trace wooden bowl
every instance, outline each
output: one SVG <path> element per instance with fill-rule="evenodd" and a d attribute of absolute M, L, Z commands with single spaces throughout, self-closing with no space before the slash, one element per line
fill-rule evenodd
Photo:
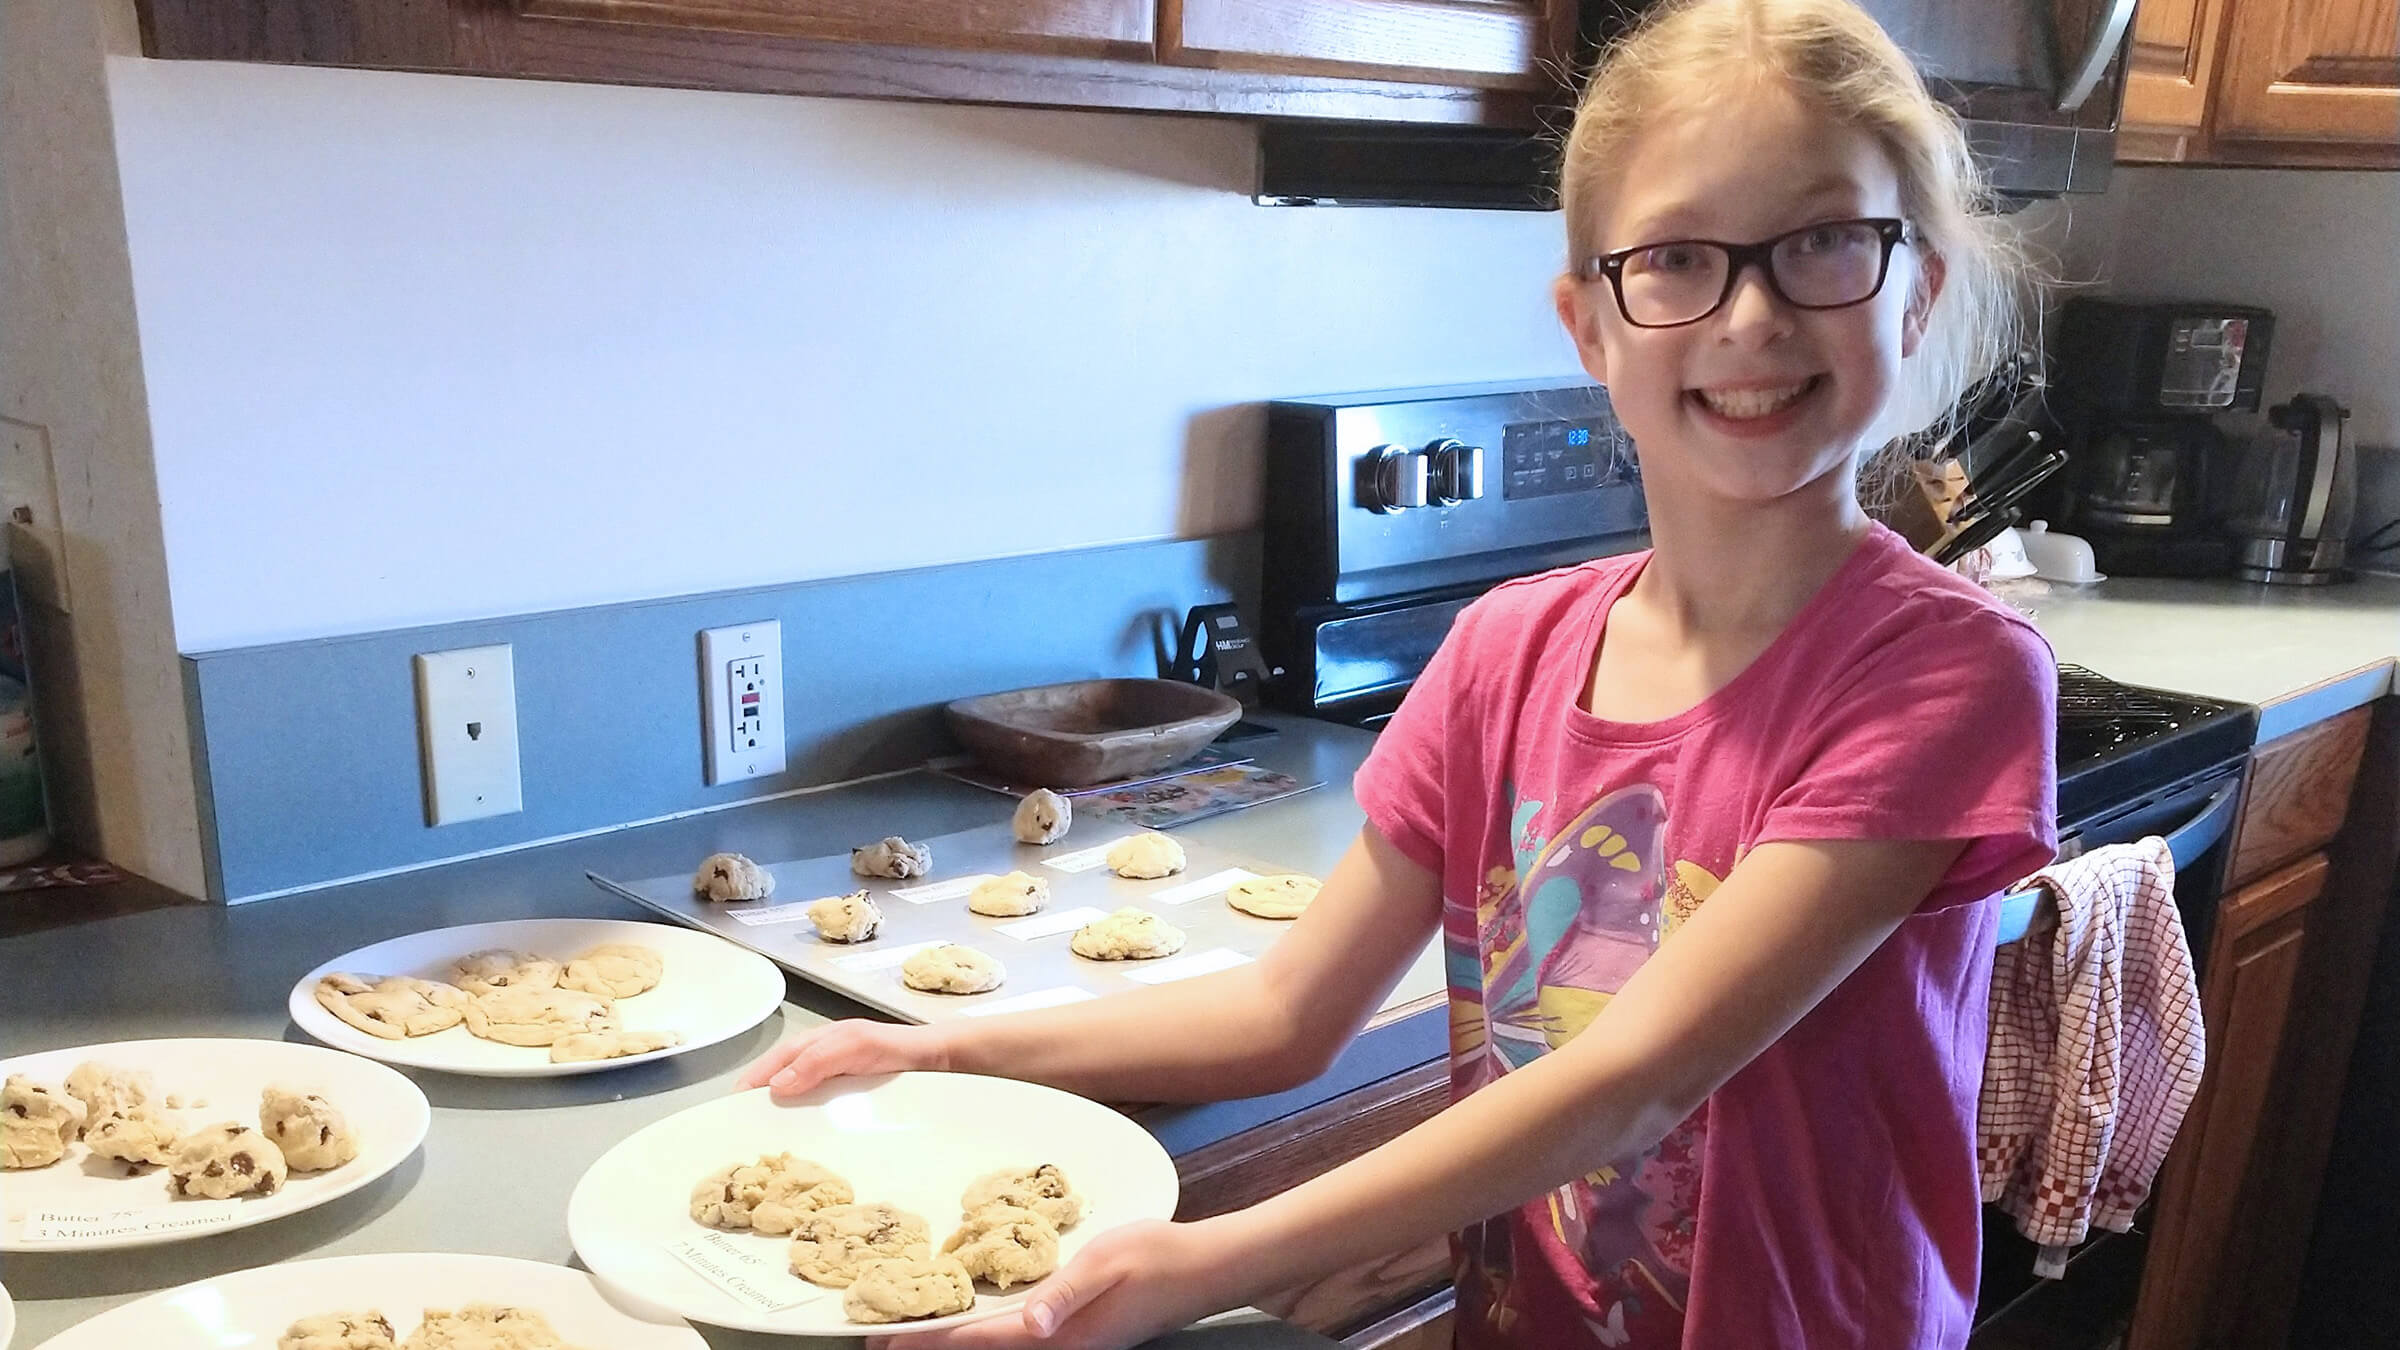
<path fill-rule="evenodd" d="M 951 702 L 945 710 L 951 728 L 980 761 L 1020 785 L 1077 788 L 1161 771 L 1188 760 L 1241 717 L 1241 705 L 1232 697 L 1194 684 L 1165 680 L 1125 678 L 1080 681 L 998 693 Z"/>

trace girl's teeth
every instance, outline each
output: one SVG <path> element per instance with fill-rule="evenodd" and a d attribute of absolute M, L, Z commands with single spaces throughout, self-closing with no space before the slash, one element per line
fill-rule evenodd
<path fill-rule="evenodd" d="M 1806 382 L 1778 389 L 1757 389 L 1718 391 L 1701 390 L 1700 398 L 1719 415 L 1734 419 L 1751 419 L 1769 415 L 1780 410 L 1797 399 L 1808 387 Z"/>

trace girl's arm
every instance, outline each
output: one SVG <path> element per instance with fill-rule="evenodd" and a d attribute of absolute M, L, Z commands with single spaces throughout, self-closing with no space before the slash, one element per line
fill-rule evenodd
<path fill-rule="evenodd" d="M 838 1075 L 930 1068 L 998 1075 L 1049 1084 L 1099 1100 L 1160 1102 L 1222 1100 L 1294 1087 L 1323 1071 L 1373 1012 L 1437 927 L 1440 907 L 1438 878 L 1410 861 L 1369 826 L 1329 876 L 1317 899 L 1260 960 L 1227 971 L 1050 1009 L 913 1028 L 855 1021 L 833 1023 L 778 1048 L 746 1071 L 741 1087 L 771 1083 L 779 1094 L 799 1093 Z"/>

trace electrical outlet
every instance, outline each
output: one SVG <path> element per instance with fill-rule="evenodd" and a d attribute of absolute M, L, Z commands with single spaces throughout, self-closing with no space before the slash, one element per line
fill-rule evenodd
<path fill-rule="evenodd" d="M 512 646 L 504 644 L 414 655 L 427 823 L 436 826 L 521 811 L 522 799 Z"/>
<path fill-rule="evenodd" d="M 705 783 L 713 785 L 782 772 L 786 766 L 780 621 L 761 622 L 700 631 L 700 676 L 706 744 L 704 760 Z"/>

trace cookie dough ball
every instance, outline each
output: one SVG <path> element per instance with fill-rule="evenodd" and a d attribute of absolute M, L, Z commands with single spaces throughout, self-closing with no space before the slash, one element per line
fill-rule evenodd
<path fill-rule="evenodd" d="M 1054 1227 L 1033 1211 L 1009 1205 L 990 1205 L 971 1213 L 942 1246 L 943 1254 L 954 1255 L 974 1278 L 984 1280 L 1004 1291 L 1016 1285 L 1035 1283 L 1056 1271 L 1059 1258 L 1059 1234 Z"/>
<path fill-rule="evenodd" d="M 280 1149 L 257 1129 L 241 1122 L 221 1122 L 191 1132 L 178 1141 L 170 1164 L 169 1185 L 171 1194 L 180 1197 L 227 1199 L 247 1195 L 269 1196 L 281 1188 L 289 1169 Z"/>
<path fill-rule="evenodd" d="M 957 944 L 946 944 L 916 952 L 908 957 L 901 968 L 902 980 L 907 987 L 921 992 L 963 995 L 983 993 L 999 986 L 1005 977 L 1004 966 L 996 959 L 975 949 Z"/>
<path fill-rule="evenodd" d="M 851 1202 L 856 1198 L 850 1184 L 830 1170 L 788 1153 L 761 1156 L 756 1162 L 729 1166 L 702 1180 L 691 1194 L 690 1215 L 701 1224 L 730 1231 L 755 1231 L 771 1235 L 790 1233 L 804 1215 Z"/>
<path fill-rule="evenodd" d="M 960 1201 L 963 1215 L 995 1206 L 1010 1206 L 1036 1212 L 1055 1229 L 1064 1232 L 1083 1217 L 1084 1201 L 1057 1166 L 1046 1163 L 1030 1168 L 1003 1169 L 981 1176 L 965 1190 Z"/>
<path fill-rule="evenodd" d="M 558 987 L 615 999 L 632 998 L 655 988 L 663 976 L 663 957 L 655 948 L 629 943 L 610 943 L 597 946 L 568 962 L 558 977 Z"/>
<path fill-rule="evenodd" d="M 83 1106 L 67 1094 L 39 1083 L 24 1074 L 10 1074 L 0 1086 L 0 1160 L 10 1170 L 44 1167 L 60 1160 L 85 1123 Z"/>
<path fill-rule="evenodd" d="M 874 1324 L 939 1317 L 970 1311 L 975 1299 L 972 1277 L 957 1259 L 939 1256 L 868 1262 L 845 1292 L 841 1303 L 846 1317 L 855 1323 Z"/>
<path fill-rule="evenodd" d="M 890 836 L 873 844 L 852 849 L 852 869 L 858 876 L 897 880 L 906 880 L 926 876 L 932 867 L 929 847 L 912 843 L 898 836 Z"/>
<path fill-rule="evenodd" d="M 540 1313 L 529 1309 L 489 1305 L 470 1305 L 460 1310 L 426 1309 L 421 1323 L 403 1345 L 402 1350 L 567 1350 L 566 1344 Z"/>
<path fill-rule="evenodd" d="M 128 1112 L 104 1115 L 87 1124 L 83 1139 L 93 1154 L 127 1163 L 148 1166 L 162 1166 L 171 1162 L 179 1133 L 175 1125 L 153 1106 L 139 1106 Z"/>
<path fill-rule="evenodd" d="M 449 984 L 398 976 L 373 977 L 338 973 L 320 978 L 314 992 L 318 1003 L 346 1024 L 380 1038 L 394 1040 L 435 1033 L 460 1024 L 469 995 Z"/>
<path fill-rule="evenodd" d="M 1072 951 L 1079 956 L 1102 961 L 1153 959 L 1168 956 L 1182 949 L 1186 934 L 1153 913 L 1134 907 L 1124 907 L 1077 930 L 1070 942 Z"/>
<path fill-rule="evenodd" d="M 1287 874 L 1243 880 L 1235 883 L 1227 892 L 1228 903 L 1236 910 L 1266 919 L 1284 920 L 1295 919 L 1315 898 L 1322 884 L 1314 878 L 1297 874 Z"/>
<path fill-rule="evenodd" d="M 867 941 L 875 937 L 882 919 L 880 910 L 864 890 L 843 895 L 828 897 L 814 901 L 806 907 L 805 913 L 825 941 L 846 944 Z"/>
<path fill-rule="evenodd" d="M 1022 871 L 1013 871 L 1001 876 L 991 878 L 977 885 L 970 894 L 967 903 L 968 909 L 976 914 L 994 917 L 1014 917 L 1034 914 L 1046 906 L 1049 899 L 1049 882 Z"/>
<path fill-rule="evenodd" d="M 1031 845 L 1049 845 L 1065 837 L 1072 826 L 1072 806 L 1069 799 L 1054 791 L 1044 788 L 1031 792 L 1021 801 L 1012 818 L 1012 826 L 1015 836 L 1020 842 Z"/>
<path fill-rule="evenodd" d="M 466 1026 L 474 1036 L 502 1043 L 530 1047 L 549 1046 L 565 1035 L 612 1030 L 616 1027 L 611 1000 L 573 990 L 508 987 L 475 996 L 465 1008 Z"/>
<path fill-rule="evenodd" d="M 924 1259 L 931 1254 L 930 1228 L 924 1218 L 886 1203 L 837 1205 L 802 1217 L 793 1230 L 788 1262 L 792 1273 L 809 1282 L 831 1288 L 848 1288 L 869 1260 Z"/>
<path fill-rule="evenodd" d="M 710 901 L 731 902 L 759 900 L 772 895 L 775 884 L 773 876 L 758 864 L 739 853 L 716 853 L 706 858 L 696 871 L 693 883 L 694 891 Z"/>
<path fill-rule="evenodd" d="M 684 1039 L 681 1033 L 666 1031 L 632 1031 L 613 1029 L 593 1032 L 576 1032 L 561 1036 L 550 1045 L 550 1060 L 555 1063 L 589 1062 L 646 1054 L 680 1045 Z"/>
<path fill-rule="evenodd" d="M 304 1318 L 292 1324 L 277 1341 L 277 1350 L 396 1350 L 396 1332 L 379 1311 L 326 1314 Z"/>
<path fill-rule="evenodd" d="M 342 1112 L 323 1096 L 272 1084 L 263 1091 L 260 1118 L 261 1131 L 280 1149 L 290 1170 L 309 1172 L 327 1170 L 349 1162 L 359 1154 L 359 1141 Z"/>
<path fill-rule="evenodd" d="M 1163 834 L 1153 832 L 1127 837 L 1112 845 L 1105 856 L 1107 865 L 1118 875 L 1130 879 L 1156 879 L 1180 873 L 1186 865 L 1185 853 L 1179 843 Z"/>
<path fill-rule="evenodd" d="M 559 986 L 561 969 L 558 963 L 527 953 L 506 949 L 486 949 L 460 958 L 453 963 L 454 984 L 472 996 L 506 988 L 547 989 Z"/>
<path fill-rule="evenodd" d="M 144 1070 L 129 1069 L 96 1061 L 87 1061 L 76 1066 L 66 1078 L 65 1092 L 83 1105 L 87 1119 L 93 1120 L 112 1115 L 130 1115 L 143 1108 L 155 1108 L 158 1099 L 152 1075 Z"/>

